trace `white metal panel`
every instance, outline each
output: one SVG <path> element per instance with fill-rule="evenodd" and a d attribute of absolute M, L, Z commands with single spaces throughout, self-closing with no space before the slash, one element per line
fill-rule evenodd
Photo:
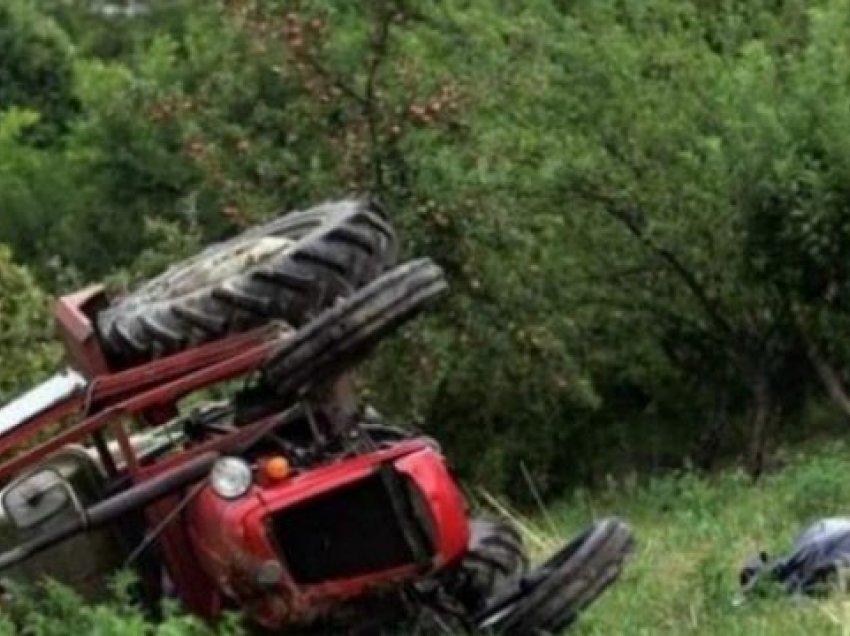
<path fill-rule="evenodd" d="M 15 399 L 0 409 L 0 436 L 4 435 L 22 423 L 30 420 L 68 398 L 84 390 L 87 385 L 85 378 L 72 369 L 65 369 L 31 390 Z"/>

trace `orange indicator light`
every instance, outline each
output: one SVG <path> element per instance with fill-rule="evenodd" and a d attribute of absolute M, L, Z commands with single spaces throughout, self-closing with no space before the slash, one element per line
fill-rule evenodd
<path fill-rule="evenodd" d="M 276 456 L 267 460 L 264 465 L 264 471 L 266 476 L 271 480 L 279 481 L 287 478 L 291 472 L 291 467 L 287 459 L 282 456 Z"/>

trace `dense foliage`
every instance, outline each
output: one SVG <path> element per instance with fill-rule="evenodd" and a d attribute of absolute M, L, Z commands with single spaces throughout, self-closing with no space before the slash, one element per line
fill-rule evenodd
<path fill-rule="evenodd" d="M 50 293 L 109 276 L 119 285 L 150 273 L 196 246 L 278 212 L 353 192 L 373 192 L 386 202 L 413 255 L 431 255 L 445 267 L 454 283 L 451 298 L 370 364 L 363 383 L 387 414 L 437 433 L 466 474 L 521 495 L 531 481 L 547 493 L 613 471 L 740 458 L 754 475 L 760 473 L 772 447 L 785 435 L 799 436 L 810 404 L 827 396 L 845 418 L 850 404 L 844 388 L 850 357 L 842 337 L 848 322 L 849 269 L 843 255 L 850 238 L 850 110 L 850 14 L 839 0 L 589 1 L 377 1 L 369 3 L 245 0 L 146 2 L 142 12 L 105 11 L 103 3 L 9 1 L 0 15 L 0 40 L 17 53 L 0 60 L 0 238 Z"/>
<path fill-rule="evenodd" d="M 4 402 L 14 397 L 16 393 L 28 384 L 38 382 L 58 361 L 58 347 L 54 341 L 50 330 L 48 297 L 40 290 L 31 274 L 11 261 L 9 250 L 0 244 L 0 349 L 2 353 L 2 364 L 0 368 L 0 401 Z"/>
<path fill-rule="evenodd" d="M 34 588 L 15 588 L 5 595 L 0 623 L 0 634 L 7 636 L 26 634 L 33 636 L 56 636 L 91 633 L 106 636 L 241 636 L 245 632 L 236 616 L 230 616 L 213 626 L 179 611 L 173 606 L 166 607 L 163 615 L 156 620 L 146 615 L 134 600 L 132 579 L 127 574 L 120 574 L 114 579 L 112 593 L 98 603 L 86 602 L 75 592 L 53 581 L 47 581 Z"/>

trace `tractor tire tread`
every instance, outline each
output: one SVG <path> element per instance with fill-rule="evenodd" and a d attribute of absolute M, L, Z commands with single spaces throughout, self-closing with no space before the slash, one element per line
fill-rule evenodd
<path fill-rule="evenodd" d="M 194 257 L 173 267 L 104 311 L 97 318 L 98 331 L 105 350 L 113 358 L 135 362 L 169 353 L 279 320 L 298 327 L 333 302 L 368 283 L 394 264 L 397 256 L 397 239 L 379 206 L 373 201 L 354 199 L 324 204 L 307 210 L 289 213 L 264 225 L 249 229 L 234 239 L 210 246 Z M 242 245 L 267 238 L 285 238 L 294 242 L 260 263 L 247 263 L 243 269 L 220 280 L 210 280 L 204 272 L 213 270 L 216 259 Z"/>

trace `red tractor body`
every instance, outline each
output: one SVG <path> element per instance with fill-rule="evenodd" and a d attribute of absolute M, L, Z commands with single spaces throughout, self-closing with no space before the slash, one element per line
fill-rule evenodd
<path fill-rule="evenodd" d="M 239 455 L 246 442 L 281 417 L 274 412 L 225 432 L 168 448 L 166 452 L 140 453 L 132 428 L 150 430 L 164 425 L 177 414 L 178 401 L 194 392 L 256 371 L 290 331 L 272 326 L 123 370 L 111 371 L 97 343 L 89 312 L 103 304 L 101 290 L 96 288 L 59 300 L 56 316 L 74 378 L 29 410 L 6 406 L 7 428 L 0 432 L 0 452 L 8 457 L 0 467 L 0 480 L 33 470 L 61 449 L 86 442 L 102 473 L 106 492 L 120 482 L 125 489 L 113 498 L 147 497 L 140 508 L 149 530 L 156 529 L 156 542 L 169 588 L 193 612 L 212 619 L 227 607 L 239 607 L 255 622 L 270 628 L 309 623 L 351 600 L 372 595 L 458 562 L 466 551 L 469 533 L 465 502 L 440 453 L 426 440 L 414 439 L 387 444 L 368 452 L 333 458 L 272 478 L 262 471 L 270 453 L 260 451 L 249 458 L 256 474 L 248 492 L 234 499 L 224 498 L 202 479 L 157 497 L 143 494 L 207 456 Z M 33 392 L 17 402 L 33 407 L 35 396 Z M 162 588 L 160 580 L 149 580 L 148 587 Z M 7 452 L 24 447 L 29 448 L 9 458 Z M 183 494 L 194 487 L 191 498 Z"/>
<path fill-rule="evenodd" d="M 387 423 L 374 409 L 360 406 L 348 371 L 381 340 L 447 287 L 440 268 L 422 258 L 386 272 L 295 328 L 279 322 L 213 340 L 195 340 L 195 331 L 176 332 L 174 320 L 151 321 L 145 312 L 131 312 L 132 321 L 115 326 L 117 337 L 133 343 L 143 327 L 151 333 L 149 357 L 132 357 L 142 346 L 118 356 L 95 326 L 107 301 L 99 286 L 59 300 L 55 313 L 70 368 L 0 409 L 0 573 L 27 584 L 48 575 L 93 596 L 117 569 L 134 565 L 140 576 L 143 600 L 155 608 L 163 597 L 174 597 L 196 615 L 213 620 L 227 609 L 239 609 L 252 624 L 275 630 L 307 627 L 338 634 L 341 628 L 382 630 L 413 622 L 416 634 L 438 625 L 442 633 L 479 632 L 535 636 L 562 631 L 615 580 L 633 546 L 629 527 L 616 518 L 596 523 L 537 567 L 530 570 L 520 534 L 508 523 L 469 518 L 464 498 L 435 441 Z M 314 289 L 312 281 L 283 270 L 267 271 L 258 291 L 271 280 L 286 290 Z M 270 303 L 225 286 L 219 291 L 236 304 L 230 318 Z M 362 229 L 338 228 L 328 235 L 325 248 L 341 241 L 353 249 L 365 244 Z M 191 301 L 175 307 L 207 328 L 216 315 L 199 314 Z M 347 268 L 314 249 L 305 256 L 334 270 Z M 383 222 L 372 220 L 380 233 L 386 233 Z"/>
<path fill-rule="evenodd" d="M 206 488 L 187 510 L 186 523 L 194 553 L 218 589 L 249 611 L 256 621 L 272 629 L 293 621 L 306 622 L 330 612 L 344 602 L 435 571 L 463 557 L 469 539 L 465 505 L 439 454 L 422 442 L 413 441 L 285 479 L 280 482 L 253 486 L 249 494 L 234 501 L 225 500 Z M 394 484 L 407 490 L 401 507 L 413 498 L 417 503 L 416 510 L 393 510 Z"/>

